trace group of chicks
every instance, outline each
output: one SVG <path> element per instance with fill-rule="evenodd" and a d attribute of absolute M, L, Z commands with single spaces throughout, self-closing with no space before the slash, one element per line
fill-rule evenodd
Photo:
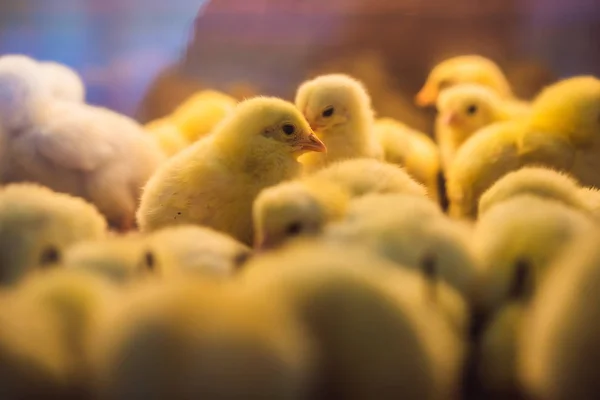
<path fill-rule="evenodd" d="M 0 399 L 101 399 L 448 399 L 471 398 L 593 399 L 600 396 L 600 380 L 593 365 L 600 361 L 600 326 L 592 321 L 600 307 L 600 195 L 594 187 L 600 187 L 600 146 L 600 80 L 587 76 L 568 78 L 546 88 L 531 102 L 515 99 L 501 69 L 481 56 L 460 56 L 435 66 L 415 101 L 422 106 L 437 105 L 436 141 L 394 119 L 376 118 L 366 87 L 351 77 L 339 74 L 319 76 L 300 85 L 294 103 L 269 96 L 237 101 L 210 89 L 196 94 L 169 115 L 145 126 L 115 112 L 87 104 L 82 79 L 71 69 L 18 55 L 0 56 L 0 279 Z M 440 206 L 447 188 L 450 215 Z"/>

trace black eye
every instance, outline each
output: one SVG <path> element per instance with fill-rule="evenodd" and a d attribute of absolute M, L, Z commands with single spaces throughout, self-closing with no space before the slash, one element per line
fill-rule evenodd
<path fill-rule="evenodd" d="M 234 258 L 234 263 L 235 267 L 239 268 L 243 266 L 250 258 L 251 256 L 251 252 L 249 251 L 245 251 L 238 253 Z"/>
<path fill-rule="evenodd" d="M 478 109 L 479 108 L 475 105 L 471 105 L 467 107 L 466 112 L 469 115 L 473 115 L 477 113 Z"/>
<path fill-rule="evenodd" d="M 288 124 L 284 124 L 282 127 L 283 132 L 287 135 L 291 135 L 295 133 L 295 129 L 294 125 Z"/>
<path fill-rule="evenodd" d="M 286 229 L 286 233 L 290 236 L 295 236 L 302 232 L 302 224 L 298 222 L 294 222 L 294 223 L 289 224 Z"/>
<path fill-rule="evenodd" d="M 154 272 L 156 268 L 156 260 L 154 254 L 149 251 L 144 254 L 143 261 L 143 266 L 147 271 Z"/>
<path fill-rule="evenodd" d="M 326 118 L 330 117 L 334 114 L 335 110 L 334 107 L 330 106 L 331 107 L 327 107 L 322 113 L 322 116 Z"/>
<path fill-rule="evenodd" d="M 60 253 L 58 249 L 54 246 L 49 246 L 43 250 L 40 256 L 39 262 L 41 266 L 47 267 L 60 261 Z"/>

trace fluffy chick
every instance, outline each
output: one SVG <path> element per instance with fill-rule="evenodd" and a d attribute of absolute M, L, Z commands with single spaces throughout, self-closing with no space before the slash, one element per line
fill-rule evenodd
<path fill-rule="evenodd" d="M 481 275 L 477 287 L 477 303 L 483 312 L 489 313 L 499 309 L 510 299 L 511 287 L 524 275 L 530 277 L 531 294 L 545 275 L 549 266 L 566 247 L 570 243 L 590 233 L 594 225 L 586 216 L 558 202 L 527 195 L 521 195 L 497 205 L 489 210 L 477 223 L 472 237 L 474 249 L 482 265 Z"/>
<path fill-rule="evenodd" d="M 184 272 L 195 272 L 207 276 L 226 277 L 230 276 L 246 262 L 252 255 L 251 248 L 222 233 L 208 228 L 191 225 L 182 225 L 158 230 L 148 237 L 148 241 L 153 251 L 160 263 L 180 269 Z"/>
<path fill-rule="evenodd" d="M 600 219 L 600 190 L 592 187 L 584 187 L 579 189 L 579 194 L 587 206 L 587 208 L 592 214 L 595 218 Z"/>
<path fill-rule="evenodd" d="M 528 195 L 557 201 L 567 206 L 585 213 L 593 213 L 591 205 L 577 181 L 567 174 L 547 168 L 535 167 L 525 167 L 516 171 L 509 173 L 500 179 L 482 195 L 479 203 L 478 214 L 480 216 L 484 214 L 491 208 L 496 205 L 520 195 Z"/>
<path fill-rule="evenodd" d="M 33 270 L 45 269 L 59 263 L 66 249 L 79 241 L 99 239 L 106 235 L 106 222 L 95 208 L 81 199 L 53 192 L 46 188 L 31 184 L 14 184 L 0 188 L 0 285 L 11 285 Z"/>
<path fill-rule="evenodd" d="M 348 203 L 353 199 L 372 193 L 399 193 L 418 196 L 425 200 L 426 190 L 416 182 L 400 167 L 371 159 L 355 159 L 338 162 L 305 177 L 298 181 L 286 182 L 264 190 L 257 198 L 253 207 L 253 215 L 256 241 L 255 245 L 260 248 L 272 248 L 280 245 L 287 240 L 299 236 L 313 236 L 320 233 L 325 225 L 340 218 L 345 214 Z"/>
<path fill-rule="evenodd" d="M 0 91 L 4 94 L 0 100 L 0 134 L 4 135 L 8 159 L 5 163 L 5 170 L 0 171 L 4 182 L 37 182 L 58 191 L 86 198 L 95 204 L 112 225 L 124 230 L 133 229 L 135 212 L 138 204 L 142 186 L 165 157 L 159 148 L 135 121 L 108 110 L 79 103 L 52 98 L 48 87 L 44 85 L 35 64 L 29 66 L 3 58 L 0 61 Z"/>
<path fill-rule="evenodd" d="M 508 173 L 524 166 L 544 166 L 569 173 L 583 185 L 600 186 L 600 176 L 596 172 L 599 167 L 600 138 L 597 134 L 599 124 L 597 116 L 600 112 L 600 80 L 590 76 L 580 76 L 564 80 L 548 87 L 535 99 L 530 116 L 520 121 L 512 121 L 493 124 L 481 130 L 460 148 L 449 170 L 447 186 L 451 204 L 450 213 L 456 216 L 475 216 L 480 196 L 501 177 Z"/>
<path fill-rule="evenodd" d="M 91 346 L 94 352 L 95 379 L 100 397 L 117 400 L 142 399 L 241 399 L 307 399 L 311 348 L 301 326 L 276 302 L 261 296 L 247 296 L 230 287 L 193 281 L 148 288 L 131 296 L 118 311 L 101 325 Z"/>
<path fill-rule="evenodd" d="M 171 271 L 166 265 L 159 261 L 150 244 L 142 236 L 132 235 L 124 237 L 112 237 L 101 240 L 80 242 L 68 249 L 64 256 L 63 265 L 68 268 L 79 271 L 87 271 L 106 278 L 110 281 L 119 284 L 135 282 L 148 277 L 169 275 Z"/>
<path fill-rule="evenodd" d="M 157 142 L 159 146 L 165 154 L 166 156 L 170 157 L 178 153 L 189 145 L 189 142 L 185 139 L 177 126 L 168 119 L 161 119 L 152 122 L 146 125 L 145 129 Z"/>
<path fill-rule="evenodd" d="M 420 106 L 433 106 L 436 102 L 438 97 L 442 91 L 455 85 L 465 83 L 473 83 L 489 87 L 497 93 L 503 98 L 511 98 L 513 95 L 508 81 L 504 74 L 498 65 L 491 60 L 478 55 L 464 55 L 448 59 L 436 65 L 429 74 L 423 87 L 416 96 L 415 101 Z"/>
<path fill-rule="evenodd" d="M 41 62 L 39 65 L 44 78 L 47 79 L 50 85 L 51 95 L 58 99 L 66 101 L 78 102 L 83 103 L 86 95 L 85 86 L 81 77 L 76 71 L 63 64 L 55 62 Z"/>
<path fill-rule="evenodd" d="M 437 205 L 414 196 L 398 195 L 370 195 L 354 201 L 350 206 L 344 219 L 327 227 L 325 237 L 329 240 L 351 247 L 362 246 L 391 261 L 402 267 L 424 272 L 430 272 L 462 295 L 464 300 L 469 301 L 471 296 L 471 290 L 478 273 L 476 260 L 469 246 L 469 230 L 445 217 Z"/>
<path fill-rule="evenodd" d="M 315 245 L 302 243 L 268 254 L 254 258 L 242 275 L 243 281 L 255 295 L 263 296 L 289 307 L 289 313 L 303 322 L 316 345 L 317 354 L 315 399 L 337 398 L 352 399 L 396 399 L 400 398 L 429 399 L 453 398 L 456 394 L 461 367 L 463 346 L 460 338 L 449 326 L 430 296 L 428 285 L 419 274 L 398 270 L 384 261 L 355 249 Z"/>
<path fill-rule="evenodd" d="M 530 398 L 540 398 L 552 400 L 573 399 L 595 399 L 600 389 L 597 365 L 600 359 L 598 344 L 599 326 L 596 322 L 600 316 L 599 300 L 600 286 L 600 244 L 598 232 L 574 244 L 553 264 L 551 272 L 539 290 L 521 332 L 521 347 L 519 369 L 521 381 L 525 387 Z"/>
<path fill-rule="evenodd" d="M 213 90 L 203 90 L 191 96 L 176 108 L 168 118 L 179 130 L 189 143 L 193 143 L 212 132 L 219 123 L 232 113 L 237 104 L 237 100 L 227 94 Z"/>
<path fill-rule="evenodd" d="M 480 129 L 495 122 L 504 121 L 521 117 L 527 116 L 530 111 L 530 106 L 526 105 L 518 107 L 504 99 L 497 93 L 490 88 L 482 85 L 466 83 L 454 86 L 445 90 L 438 96 L 437 103 L 438 114 L 436 120 L 435 134 L 437 143 L 439 143 L 444 170 L 447 170 L 456 152 L 465 141 Z"/>
<path fill-rule="evenodd" d="M 295 102 L 297 107 L 301 110 L 319 138 L 326 144 L 328 151 L 322 154 L 308 153 L 300 159 L 307 171 L 315 171 L 328 165 L 332 162 L 354 158 L 374 158 L 381 159 L 383 155 L 382 148 L 374 134 L 374 113 L 372 109 L 370 97 L 362 84 L 349 76 L 338 74 L 320 76 L 301 85 L 298 89 Z"/>
<path fill-rule="evenodd" d="M 274 98 L 255 98 L 241 102 L 231 116 L 227 119 L 209 136 L 168 160 L 150 180 L 144 190 L 138 214 L 138 221 L 143 231 L 152 231 L 166 226 L 190 223 L 204 225 L 229 234 L 243 243 L 251 245 L 253 241 L 252 216 L 252 203 L 261 190 L 297 176 L 302 172 L 296 157 L 307 151 L 326 151 L 325 146 L 314 134 L 306 121 L 293 104 Z"/>

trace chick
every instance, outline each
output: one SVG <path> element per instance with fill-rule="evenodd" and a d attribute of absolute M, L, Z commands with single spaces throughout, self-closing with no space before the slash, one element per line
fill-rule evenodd
<path fill-rule="evenodd" d="M 584 187 L 579 189 L 579 194 L 587 206 L 586 208 L 590 211 L 595 218 L 600 219 L 600 190 L 592 187 Z"/>
<path fill-rule="evenodd" d="M 32 271 L 49 268 L 60 262 L 66 249 L 79 241 L 99 239 L 106 235 L 106 222 L 94 207 L 81 199 L 53 192 L 46 188 L 31 184 L 14 184 L 0 188 L 0 286 L 13 284 Z"/>
<path fill-rule="evenodd" d="M 499 309 L 510 299 L 511 285 L 519 275 L 526 274 L 532 276 L 534 289 L 545 275 L 550 264 L 568 244 L 590 233 L 594 226 L 593 222 L 584 215 L 558 202 L 528 195 L 520 195 L 497 205 L 484 214 L 477 223 L 472 237 L 473 246 L 482 266 L 481 274 L 477 288 L 477 303 L 486 314 Z"/>
<path fill-rule="evenodd" d="M 597 321 L 600 316 L 598 293 L 600 293 L 600 259 L 598 231 L 567 249 L 559 259 L 552 265 L 550 273 L 539 290 L 521 332 L 519 367 L 521 381 L 530 398 L 542 398 L 551 400 L 568 399 L 593 399 L 597 397 L 600 382 L 596 366 L 600 360 L 597 348 L 599 331 Z"/>
<path fill-rule="evenodd" d="M 51 87 L 51 95 L 58 99 L 66 101 L 78 102 L 82 103 L 85 102 L 85 86 L 82 79 L 76 71 L 63 64 L 55 62 L 41 62 L 39 65 L 44 78 L 47 79 Z"/>
<path fill-rule="evenodd" d="M 322 399 L 334 398 L 347 399 L 434 399 L 455 398 L 457 392 L 462 361 L 463 344 L 460 338 L 449 326 L 438 310 L 421 275 L 395 269 L 384 261 L 355 249 L 314 245 L 303 243 L 254 258 L 242 274 L 244 284 L 254 293 L 290 307 L 289 313 L 300 319 L 307 328 L 316 348 L 316 387 L 313 398 Z"/>
<path fill-rule="evenodd" d="M 504 121 L 527 116 L 530 111 L 530 106 L 526 105 L 518 107 L 504 99 L 490 88 L 482 85 L 466 83 L 454 86 L 443 91 L 437 98 L 437 113 L 435 135 L 440 148 L 444 170 L 447 170 L 456 152 L 465 141 L 480 129 L 495 122 Z"/>
<path fill-rule="evenodd" d="M 569 173 L 583 185 L 592 186 L 600 186 L 600 177 L 597 173 L 599 160 L 600 141 L 597 137 L 598 124 L 597 116 L 600 112 L 600 80 L 590 76 L 581 76 L 564 80 L 548 87 L 535 99 L 530 116 L 526 119 L 493 124 L 481 130 L 460 148 L 448 173 L 448 193 L 451 203 L 450 211 L 453 216 L 476 216 L 478 199 L 493 183 L 507 173 L 524 166 L 544 166 Z"/>
<path fill-rule="evenodd" d="M 208 228 L 191 225 L 186 226 L 182 225 L 159 230 L 152 234 L 147 240 L 160 263 L 180 269 L 185 272 L 195 272 L 207 276 L 226 277 L 230 276 L 246 262 L 252 255 L 251 249 L 241 243 L 226 235 Z"/>
<path fill-rule="evenodd" d="M 142 186 L 165 157 L 159 148 L 137 123 L 126 117 L 104 109 L 80 103 L 53 99 L 37 72 L 37 65 L 16 65 L 9 59 L 1 58 L 0 63 L 0 90 L 4 94 L 0 100 L 0 134 L 4 135 L 8 156 L 4 171 L 0 171 L 4 182 L 36 182 L 58 191 L 82 197 L 93 202 L 106 217 L 111 225 L 126 230 L 133 228 L 135 214 Z"/>
<path fill-rule="evenodd" d="M 64 256 L 63 265 L 68 268 L 79 271 L 87 271 L 99 276 L 105 277 L 109 281 L 119 284 L 124 284 L 141 280 L 148 277 L 169 275 L 172 270 L 159 260 L 151 245 L 143 237 L 135 235 L 123 237 L 113 237 L 102 240 L 80 242 L 68 249 Z"/>
<path fill-rule="evenodd" d="M 193 95 L 176 108 L 175 110 L 168 118 L 179 130 L 189 143 L 193 143 L 212 132 L 221 121 L 231 114 L 237 104 L 237 100 L 227 94 L 213 90 L 203 90 Z"/>
<path fill-rule="evenodd" d="M 500 179 L 482 195 L 479 203 L 478 212 L 479 216 L 483 215 L 491 208 L 496 205 L 520 195 L 530 195 L 546 199 L 555 200 L 567 206 L 591 215 L 593 214 L 590 202 L 586 200 L 583 190 L 575 179 L 568 175 L 551 169 L 538 167 L 525 167 L 513 172 L 509 173 Z"/>
<path fill-rule="evenodd" d="M 304 334 L 304 329 L 276 302 L 263 296 L 247 296 L 231 287 L 192 281 L 149 288 L 132 295 L 114 315 L 109 317 L 99 328 L 92 343 L 96 387 L 101 398 L 118 400 L 153 399 L 287 399 L 309 399 L 307 392 L 311 362 L 312 346 Z"/>
<path fill-rule="evenodd" d="M 207 226 L 226 233 L 250 246 L 253 241 L 252 214 L 252 203 L 262 189 L 296 177 L 302 171 L 296 157 L 307 151 L 326 151 L 325 146 L 314 134 L 301 114 L 292 104 L 276 98 L 254 98 L 240 103 L 232 115 L 226 120 L 209 136 L 168 160 L 164 165 L 150 180 L 144 190 L 137 216 L 142 231 L 151 231 L 171 225 L 194 223 Z"/>
<path fill-rule="evenodd" d="M 166 156 L 170 157 L 178 153 L 189 145 L 189 143 L 183 136 L 180 130 L 168 119 L 160 119 L 146 125 L 145 129 L 156 141 Z"/>
<path fill-rule="evenodd" d="M 332 162 L 355 158 L 371 158 L 382 159 L 383 151 L 374 134 L 374 113 L 371 106 L 371 100 L 366 90 L 361 83 L 348 76 L 339 74 L 320 76 L 304 83 L 298 89 L 295 102 L 297 107 L 301 110 L 318 137 L 324 142 L 328 149 L 326 153 L 320 154 L 313 153 L 304 155 L 301 160 L 307 171 L 311 172 L 327 166 Z"/>
<path fill-rule="evenodd" d="M 257 198 L 253 207 L 253 216 L 255 231 L 255 247 L 266 249 L 277 247 L 289 239 L 299 236 L 312 236 L 320 234 L 325 225 L 342 217 L 345 213 L 349 202 L 353 199 L 371 193 L 401 193 L 419 196 L 425 201 L 426 190 L 413 180 L 400 167 L 371 159 L 355 159 L 338 162 L 303 178 L 298 181 L 287 182 L 265 189 Z"/>
<path fill-rule="evenodd" d="M 470 300 L 472 284 L 477 276 L 477 264 L 469 245 L 469 231 L 464 227 L 446 218 L 437 205 L 414 196 L 400 195 L 370 195 L 354 201 L 350 206 L 344 219 L 327 227 L 325 234 L 326 239 L 351 247 L 362 246 L 402 267 L 422 271 L 433 268 L 440 280 L 456 290 L 466 301 Z"/>
<path fill-rule="evenodd" d="M 473 83 L 489 87 L 500 96 L 503 98 L 512 98 L 513 94 L 508 81 L 504 74 L 497 64 L 491 60 L 478 55 L 464 55 L 448 59 L 440 63 L 434 67 L 428 76 L 426 82 L 423 87 L 416 96 L 415 101 L 418 106 L 433 106 L 436 102 L 441 92 L 446 89 L 458 84 L 467 83 Z"/>

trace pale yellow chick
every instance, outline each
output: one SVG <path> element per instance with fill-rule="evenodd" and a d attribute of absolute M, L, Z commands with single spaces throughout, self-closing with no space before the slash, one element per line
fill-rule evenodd
<path fill-rule="evenodd" d="M 600 176 L 597 172 L 600 167 L 600 137 L 597 133 L 599 128 L 598 119 L 600 112 L 600 80 L 590 76 L 581 76 L 564 80 L 548 87 L 533 101 L 532 112 L 529 117 L 519 121 L 512 121 L 493 124 L 481 130 L 461 147 L 449 169 L 447 184 L 448 194 L 451 204 L 450 211 L 451 215 L 462 217 L 472 217 L 476 215 L 478 202 L 481 195 L 499 179 L 506 174 L 525 166 L 544 166 L 569 173 L 584 186 L 600 186 Z"/>
<path fill-rule="evenodd" d="M 480 129 L 495 122 L 510 120 L 526 116 L 530 113 L 530 106 L 526 105 L 517 106 L 507 101 L 489 87 L 476 84 L 466 83 L 451 87 L 443 91 L 437 98 L 437 115 L 435 129 L 436 140 L 439 145 L 444 170 L 448 170 L 456 152 L 465 141 Z"/>
<path fill-rule="evenodd" d="M 274 98 L 254 98 L 240 103 L 232 114 L 209 136 L 168 160 L 150 180 L 144 190 L 137 216 L 142 231 L 148 232 L 172 225 L 187 224 L 204 225 L 223 232 L 248 245 L 253 244 L 252 205 L 256 196 L 265 188 L 296 177 L 301 173 L 301 164 L 296 160 L 298 156 L 308 151 L 325 152 L 325 146 L 315 135 L 302 115 L 293 104 Z"/>
<path fill-rule="evenodd" d="M 298 89 L 295 101 L 297 108 L 301 110 L 318 137 L 324 142 L 328 149 L 326 153 L 319 154 L 313 153 L 307 154 L 300 159 L 307 172 L 315 171 L 328 165 L 333 162 L 355 158 L 370 158 L 383 159 L 383 150 L 374 133 L 374 113 L 372 109 L 370 97 L 362 84 L 349 76 L 340 74 L 333 74 L 320 76 L 304 83 Z"/>
<path fill-rule="evenodd" d="M 434 201 L 439 201 L 438 175 L 440 171 L 440 154 L 437 146 L 427 135 L 391 118 L 380 118 L 375 121 L 375 133 L 381 143 L 386 161 L 404 167 L 410 176 L 422 184 L 427 188 L 428 194 Z"/>
<path fill-rule="evenodd" d="M 32 184 L 14 184 L 0 188 L 0 286 L 14 284 L 28 274 L 38 270 L 50 268 L 60 263 L 67 248 L 81 241 L 99 239 L 105 237 L 107 230 L 106 221 L 94 206 L 81 199 L 64 194 L 56 193 L 44 187 Z"/>
<path fill-rule="evenodd" d="M 189 146 L 189 142 L 183 136 L 181 132 L 173 122 L 167 118 L 163 118 L 152 122 L 146 125 L 145 129 L 156 141 L 166 156 L 170 157 L 178 153 L 182 150 Z"/>

